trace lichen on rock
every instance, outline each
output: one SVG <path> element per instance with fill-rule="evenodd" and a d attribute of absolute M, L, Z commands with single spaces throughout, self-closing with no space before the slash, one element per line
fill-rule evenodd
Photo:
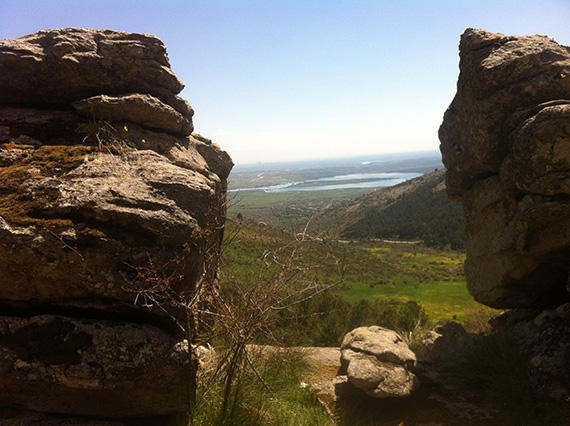
<path fill-rule="evenodd" d="M 117 419 L 139 417 L 141 424 L 165 424 L 189 408 L 195 377 L 180 324 L 189 324 L 180 302 L 193 294 L 198 285 L 216 286 L 217 257 L 212 254 L 220 247 L 224 227 L 227 178 L 233 165 L 228 155 L 215 144 L 199 135 L 193 135 L 192 107 L 177 95 L 184 86 L 171 70 L 163 42 L 154 35 L 70 28 L 44 31 L 17 39 L 0 41 L 0 307 L 6 317 L 0 317 L 0 360 L 1 370 L 0 421 L 8 418 L 2 409 L 11 409 L 10 419 L 19 417 L 12 411 L 54 413 Z M 165 288 L 159 296 L 157 282 Z"/>

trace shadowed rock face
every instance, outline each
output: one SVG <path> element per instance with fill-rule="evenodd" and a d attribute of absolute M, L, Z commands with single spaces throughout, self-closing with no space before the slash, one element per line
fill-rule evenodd
<path fill-rule="evenodd" d="M 0 40 L 0 310 L 6 317 L 0 316 L 0 423 L 21 414 L 3 415 L 2 408 L 32 410 L 20 416 L 34 418 L 36 412 L 118 419 L 138 418 L 138 424 L 170 424 L 164 418 L 187 411 L 194 379 L 186 343 L 175 322 L 187 323 L 184 311 L 168 304 L 149 309 L 148 305 L 162 300 L 155 285 L 166 286 L 171 298 L 188 297 L 200 283 L 215 285 L 217 262 L 215 254 L 223 235 L 227 178 L 233 165 L 229 156 L 211 141 L 192 132 L 192 108 L 176 94 L 184 87 L 170 68 L 163 42 L 151 35 L 73 28 L 45 31 L 14 40 Z"/>
<path fill-rule="evenodd" d="M 455 98 L 446 112 L 440 130 L 441 150 L 447 170 L 447 190 L 450 197 L 462 201 L 466 218 L 467 248 L 466 275 L 470 293 L 480 302 L 496 308 L 518 308 L 556 306 L 568 300 L 570 295 L 566 289 L 570 267 L 570 58 L 570 48 L 558 44 L 552 39 L 541 35 L 522 37 L 494 34 L 483 30 L 467 29 L 460 39 L 460 74 Z"/>
<path fill-rule="evenodd" d="M 117 418 L 153 416 L 186 411 L 189 398 L 190 369 L 187 344 L 167 335 L 162 331 L 149 325 L 75 319 L 50 315 L 28 318 L 1 317 L 0 343 L 4 351 L 0 361 L 1 399 L 36 411 L 68 413 L 77 414 L 79 406 L 82 414 Z"/>

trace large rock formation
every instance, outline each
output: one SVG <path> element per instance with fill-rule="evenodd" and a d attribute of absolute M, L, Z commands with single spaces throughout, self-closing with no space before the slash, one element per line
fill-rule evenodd
<path fill-rule="evenodd" d="M 151 35 L 74 28 L 44 31 L 14 40 L 0 40 L 0 312 L 8 316 L 0 318 L 0 420 L 64 414 L 113 419 L 137 418 L 134 424 L 161 424 L 187 410 L 193 390 L 193 364 L 184 335 L 197 330 L 199 318 L 188 318 L 182 304 L 197 303 L 196 291 L 215 285 L 217 257 L 224 226 L 226 180 L 233 164 L 227 154 L 209 140 L 192 133 L 192 110 L 186 101 L 176 96 L 184 86 L 171 71 L 163 42 Z M 25 414 L 22 409 L 39 414 Z"/>
<path fill-rule="evenodd" d="M 543 35 L 520 37 L 495 34 L 483 30 L 467 29 L 460 39 L 460 72 L 456 97 L 446 112 L 440 131 L 441 150 L 447 170 L 447 191 L 452 198 L 463 201 L 466 222 L 467 246 L 466 276 L 470 293 L 480 302 L 496 308 L 520 308 L 556 306 L 570 300 L 567 286 L 570 267 L 570 115 L 570 49 Z"/>

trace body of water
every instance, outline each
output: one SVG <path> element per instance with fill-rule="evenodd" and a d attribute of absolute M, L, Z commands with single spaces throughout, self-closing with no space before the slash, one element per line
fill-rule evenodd
<path fill-rule="evenodd" d="M 234 189 L 229 191 L 230 192 L 261 190 L 265 192 L 313 191 L 317 191 L 339 189 L 362 188 L 372 188 L 393 186 L 422 175 L 419 173 L 396 173 L 367 173 L 351 174 L 294 182 L 251 188 Z"/>

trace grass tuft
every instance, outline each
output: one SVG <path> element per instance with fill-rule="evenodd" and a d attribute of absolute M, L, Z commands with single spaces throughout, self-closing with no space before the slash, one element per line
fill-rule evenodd
<path fill-rule="evenodd" d="M 299 375 L 308 369 L 308 364 L 305 357 L 300 351 L 290 350 L 260 350 L 249 349 L 250 358 L 263 381 L 250 369 L 242 369 L 234 390 L 235 394 L 231 408 L 224 417 L 220 417 L 221 408 L 223 403 L 225 387 L 223 380 L 215 378 L 200 387 L 197 397 L 197 402 L 191 426 L 333 426 L 334 422 L 317 400 L 311 389 L 300 387 Z M 220 359 L 224 358 L 222 353 Z"/>

